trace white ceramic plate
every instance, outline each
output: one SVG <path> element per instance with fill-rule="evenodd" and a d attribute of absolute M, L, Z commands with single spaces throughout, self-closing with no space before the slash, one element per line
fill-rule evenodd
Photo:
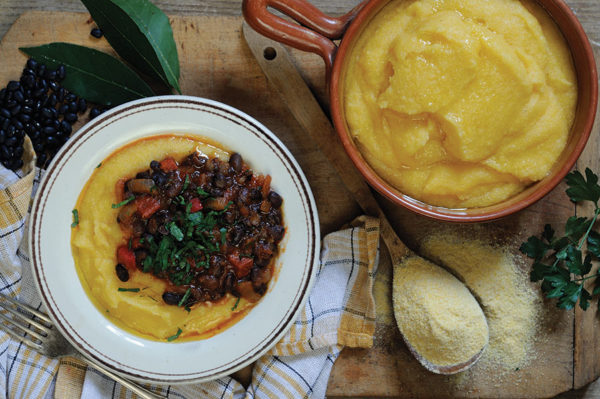
<path fill-rule="evenodd" d="M 33 270 L 43 302 L 58 328 L 81 353 L 132 379 L 162 383 L 187 383 L 211 380 L 232 373 L 257 359 L 278 341 L 296 319 L 313 283 L 320 246 L 318 217 L 314 199 L 306 179 L 294 158 L 272 132 L 251 117 L 229 106 L 211 100 L 181 96 L 165 96 L 145 99 L 125 104 L 97 117 L 77 132 L 55 157 L 39 186 L 31 214 L 29 242 Z M 76 272 L 70 246 L 72 211 L 81 190 L 97 165 L 109 155 L 125 144 L 142 137 L 165 133 L 194 134 L 212 139 L 227 149 L 239 152 L 247 163 L 257 172 L 271 175 L 273 188 L 284 197 L 283 211 L 286 233 L 281 245 L 283 249 L 276 261 L 278 271 L 263 299 L 241 320 L 228 329 L 208 339 L 194 342 L 166 343 L 144 340 L 113 325 L 92 303 L 83 289 Z"/>

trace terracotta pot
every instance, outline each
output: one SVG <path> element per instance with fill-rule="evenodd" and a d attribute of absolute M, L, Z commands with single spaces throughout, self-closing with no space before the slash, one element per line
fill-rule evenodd
<path fill-rule="evenodd" d="M 372 169 L 359 152 L 349 133 L 344 114 L 342 87 L 346 56 L 354 43 L 373 16 L 391 0 L 378 0 L 364 1 L 342 17 L 329 17 L 304 0 L 243 0 L 243 11 L 246 21 L 258 32 L 270 38 L 301 50 L 316 53 L 324 59 L 327 73 L 332 120 L 345 150 L 357 168 L 372 187 L 390 200 L 420 214 L 442 220 L 461 222 L 476 222 L 496 219 L 516 212 L 536 202 L 553 189 L 572 168 L 588 140 L 594 121 L 598 98 L 598 78 L 592 49 L 583 28 L 569 7 L 561 0 L 536 0 L 539 5 L 548 12 L 563 34 L 573 58 L 578 84 L 578 100 L 576 114 L 567 145 L 547 177 L 527 188 L 522 192 L 498 204 L 481 208 L 453 209 L 429 205 L 405 195 L 386 182 Z M 271 13 L 266 7 L 271 7 L 289 16 L 301 25 L 296 24 Z M 339 47 L 334 43 L 335 39 L 342 39 Z"/>

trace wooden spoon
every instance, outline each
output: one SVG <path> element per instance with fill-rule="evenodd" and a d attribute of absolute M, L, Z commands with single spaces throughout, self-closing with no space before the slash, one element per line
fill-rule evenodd
<path fill-rule="evenodd" d="M 299 124 L 319 146 L 321 150 L 337 171 L 342 181 L 364 212 L 380 219 L 380 234 L 388 249 L 393 264 L 394 282 L 401 271 L 403 262 L 410 256 L 418 256 L 408 249 L 396 234 L 365 181 L 358 172 L 345 152 L 332 125 L 297 70 L 283 46 L 259 34 L 244 22 L 243 27 L 243 35 L 257 61 L 270 82 L 285 102 Z M 473 357 L 463 363 L 448 365 L 436 365 L 423 358 L 402 333 L 403 339 L 413 355 L 426 369 L 439 374 L 453 374 L 467 369 L 479 360 L 487 346 L 487 342 Z M 403 294 L 397 291 L 395 282 L 393 296 Z"/>

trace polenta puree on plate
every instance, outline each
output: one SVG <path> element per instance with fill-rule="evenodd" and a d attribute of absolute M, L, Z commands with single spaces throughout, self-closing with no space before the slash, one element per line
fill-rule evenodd
<path fill-rule="evenodd" d="M 364 157 L 379 175 L 402 192 L 418 200 L 434 205 L 452 208 L 482 207 L 503 201 L 546 176 L 565 147 L 574 118 L 577 99 L 576 79 L 570 53 L 560 32 L 548 15 L 535 3 L 515 0 L 395 0 L 384 7 L 366 26 L 348 56 L 344 81 L 344 112 L 351 134 Z"/>
<path fill-rule="evenodd" d="M 164 158 L 167 154 L 177 160 L 197 150 L 209 157 L 229 158 L 229 154 L 218 148 L 184 136 L 167 135 L 135 142 L 112 154 L 97 167 L 81 194 L 76 205 L 80 222 L 72 231 L 71 243 L 74 260 L 82 285 L 95 305 L 111 322 L 132 333 L 145 338 L 163 341 L 176 335 L 178 328 L 182 330 L 176 341 L 206 338 L 229 326 L 246 314 L 253 304 L 243 298 L 239 300 L 229 294 L 217 302 L 205 302 L 194 305 L 189 312 L 182 307 L 165 304 L 161 298 L 167 284 L 150 273 L 137 272 L 132 274 L 127 282 L 120 281 L 115 272 L 117 247 L 124 244 L 123 234 L 116 220 L 120 209 L 113 209 L 110 205 L 119 202 L 115 187 L 117 180 L 123 177 L 134 177 L 138 171 L 147 169 L 150 160 Z M 138 292 L 122 290 L 138 288 Z"/>

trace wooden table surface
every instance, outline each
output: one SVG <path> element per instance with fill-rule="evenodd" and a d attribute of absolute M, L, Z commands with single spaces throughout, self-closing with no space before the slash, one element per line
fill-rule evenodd
<path fill-rule="evenodd" d="M 152 0 L 155 4 L 168 14 L 177 15 L 241 15 L 241 0 Z M 6 32 L 19 15 L 26 11 L 35 10 L 86 11 L 79 0 L 0 0 L 0 39 Z M 566 0 L 578 16 L 591 40 L 598 60 L 600 55 L 600 6 L 597 0 Z M 311 2 L 327 13 L 334 15 L 342 14 L 360 1 L 358 0 L 312 0 Z M 582 398 L 600 398 L 600 380 L 583 388 L 560 395 L 559 398 L 567 399 Z"/>

